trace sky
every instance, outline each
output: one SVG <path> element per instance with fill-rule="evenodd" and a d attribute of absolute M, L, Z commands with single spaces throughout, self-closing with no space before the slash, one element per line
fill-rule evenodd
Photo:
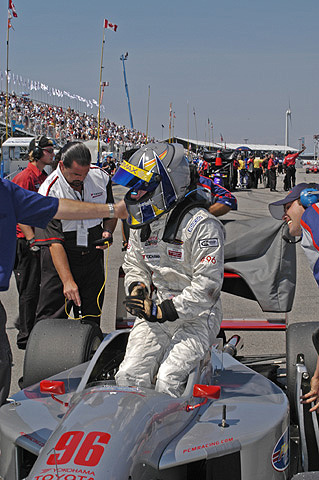
<path fill-rule="evenodd" d="M 98 98 L 104 18 L 118 25 L 117 32 L 105 30 L 102 80 L 111 83 L 104 91 L 103 103 L 106 117 L 121 125 L 130 126 L 127 99 L 125 93 L 121 55 L 129 52 L 125 63 L 134 127 L 160 140 L 169 136 L 169 104 L 175 113 L 174 135 L 205 141 L 220 141 L 220 134 L 226 143 L 246 143 L 285 144 L 286 112 L 290 104 L 291 118 L 289 125 L 290 146 L 299 148 L 300 138 L 304 137 L 308 151 L 314 151 L 313 134 L 319 134 L 319 97 L 318 93 L 319 63 L 318 34 L 319 2 L 315 0 L 218 0 L 160 0 L 113 1 L 101 0 L 27 0 L 13 0 L 18 16 L 12 19 L 9 40 L 9 69 L 14 73 L 81 96 L 88 99 Z M 7 0 L 0 0 L 0 71 L 6 70 Z M 96 113 L 96 109 L 87 111 Z M 209 128 L 208 119 L 213 128 Z"/>

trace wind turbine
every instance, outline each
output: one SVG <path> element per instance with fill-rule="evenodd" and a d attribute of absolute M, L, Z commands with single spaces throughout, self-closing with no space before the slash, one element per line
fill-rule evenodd
<path fill-rule="evenodd" d="M 286 112 L 286 121 L 285 138 L 285 142 L 286 150 L 288 149 L 289 145 L 289 121 L 291 127 L 291 117 L 290 100 L 289 102 L 289 106 Z"/>

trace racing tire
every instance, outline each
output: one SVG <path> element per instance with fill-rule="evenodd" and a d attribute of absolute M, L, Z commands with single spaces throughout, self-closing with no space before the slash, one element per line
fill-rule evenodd
<path fill-rule="evenodd" d="M 38 322 L 33 328 L 28 341 L 25 353 L 24 361 L 22 386 L 25 388 L 51 376 L 85 362 L 91 359 L 103 339 L 103 335 L 99 326 L 92 322 L 84 322 L 65 319 L 45 319 Z"/>
<path fill-rule="evenodd" d="M 286 353 L 287 357 L 286 361 L 287 379 L 287 394 L 290 405 L 290 415 L 291 421 L 296 425 L 298 421 L 297 416 L 295 395 L 296 381 L 296 362 L 298 354 L 303 354 L 305 361 L 305 365 L 311 378 L 315 370 L 318 356 L 312 340 L 312 335 L 315 330 L 319 328 L 319 322 L 300 322 L 289 325 L 286 334 Z"/>

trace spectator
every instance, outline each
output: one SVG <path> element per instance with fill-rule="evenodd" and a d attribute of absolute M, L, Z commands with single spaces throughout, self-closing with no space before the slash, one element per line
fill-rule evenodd
<path fill-rule="evenodd" d="M 113 159 L 112 156 L 108 155 L 107 154 L 106 158 L 102 164 L 102 168 L 108 175 L 112 177 L 114 175 L 116 168 L 116 164 Z"/>

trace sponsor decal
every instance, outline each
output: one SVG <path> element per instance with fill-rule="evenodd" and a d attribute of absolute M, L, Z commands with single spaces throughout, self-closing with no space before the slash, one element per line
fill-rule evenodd
<path fill-rule="evenodd" d="M 143 259 L 150 260 L 160 260 L 161 257 L 160 254 L 155 254 L 149 253 L 151 254 L 143 254 Z"/>
<path fill-rule="evenodd" d="M 129 242 L 128 241 L 127 247 L 127 251 L 130 251 L 132 247 L 132 244 Z"/>
<path fill-rule="evenodd" d="M 48 456 L 46 464 L 49 465 L 64 465 L 72 461 L 76 465 L 87 467 L 92 467 L 98 465 L 98 464 L 111 437 L 111 435 L 105 432 L 100 432 L 94 431 L 90 432 L 86 435 L 81 431 L 69 431 L 71 432 L 66 432 L 61 436 L 53 449 L 51 449 L 55 452 Z M 66 480 L 72 480 L 70 479 L 63 479 Z"/>
<path fill-rule="evenodd" d="M 233 437 L 229 438 L 214 442 L 210 442 L 205 444 L 194 446 L 183 450 L 183 454 L 188 453 L 189 453 L 203 449 L 209 448 L 209 447 L 222 445 L 228 443 L 233 442 Z"/>
<path fill-rule="evenodd" d="M 200 261 L 200 263 L 210 263 L 214 265 L 217 263 L 216 258 L 213 256 L 207 256 L 203 257 Z"/>
<path fill-rule="evenodd" d="M 184 243 L 182 240 L 176 239 L 171 242 L 169 243 L 176 245 L 183 245 Z"/>
<path fill-rule="evenodd" d="M 273 450 L 272 455 L 272 460 L 271 458 L 273 468 L 277 471 L 283 471 L 288 468 L 289 464 L 289 431 L 288 426 L 287 428 L 278 441 Z"/>
<path fill-rule="evenodd" d="M 218 247 L 219 246 L 219 242 L 218 238 L 210 238 L 212 239 L 208 239 L 200 240 L 199 243 L 200 248 L 214 247 Z"/>
<path fill-rule="evenodd" d="M 27 434 L 23 432 L 19 432 L 21 433 L 19 434 L 23 436 L 32 442 L 40 446 L 41 447 L 45 446 L 44 445 L 44 443 L 40 441 L 31 435 Z"/>
<path fill-rule="evenodd" d="M 184 251 L 181 249 L 173 249 L 168 247 L 167 252 L 167 253 L 169 257 L 179 261 L 184 261 Z"/>
<path fill-rule="evenodd" d="M 196 216 L 194 220 L 193 219 L 187 229 L 187 232 L 191 233 L 194 229 L 200 220 L 201 221 L 204 217 L 204 216 L 200 214 L 201 215 Z"/>
<path fill-rule="evenodd" d="M 34 476 L 32 480 L 57 480 L 61 479 L 66 480 L 94 480 L 96 474 L 92 471 L 82 469 L 72 468 L 59 468 L 57 473 L 55 468 L 42 469 L 39 475 Z M 53 473 L 48 473 L 51 472 Z"/>
<path fill-rule="evenodd" d="M 156 246 L 158 243 L 158 237 L 156 236 L 152 236 L 148 238 L 148 239 L 144 244 L 144 248 L 146 248 L 152 246 Z"/>
<path fill-rule="evenodd" d="M 104 192 L 97 192 L 95 193 L 91 193 L 91 197 L 94 198 L 100 197 L 103 193 Z"/>

